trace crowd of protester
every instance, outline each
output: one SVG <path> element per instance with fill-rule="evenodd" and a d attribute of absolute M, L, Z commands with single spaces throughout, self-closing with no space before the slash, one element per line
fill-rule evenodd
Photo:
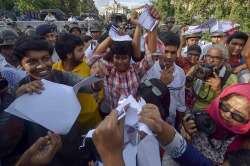
<path fill-rule="evenodd" d="M 235 166 L 250 165 L 250 73 L 247 66 L 247 55 L 250 45 L 247 34 L 236 30 L 232 33 L 223 32 L 219 29 L 210 33 L 211 43 L 202 44 L 202 32 L 190 32 L 183 26 L 179 32 L 174 27 L 175 21 L 173 17 L 163 19 L 155 8 L 151 6 L 150 11 L 151 16 L 165 23 L 161 26 L 157 26 L 151 31 L 146 30 L 138 23 L 138 15 L 132 15 L 129 22 L 116 22 L 121 34 L 130 34 L 132 41 L 114 41 L 108 33 L 110 26 L 103 28 L 96 24 L 86 28 L 73 22 L 61 32 L 57 32 L 57 27 L 52 24 L 43 24 L 36 27 L 28 27 L 19 35 L 13 28 L 7 27 L 0 31 L 0 130 L 0 166 L 35 166 L 40 165 L 63 166 L 94 166 L 98 155 L 104 166 L 125 166 L 123 156 L 123 140 L 124 122 L 117 119 L 117 114 L 115 110 L 121 97 L 132 95 L 136 98 L 141 95 L 147 103 L 143 108 L 139 116 L 141 122 L 147 125 L 155 135 L 160 145 L 162 166 L 180 165 L 187 166 L 210 166 L 214 165 Z M 83 79 L 93 75 L 97 75 L 105 80 L 80 88 L 77 96 L 82 109 L 69 133 L 65 135 L 55 134 L 36 123 L 19 118 L 4 111 L 16 98 L 25 94 L 43 93 L 44 88 L 41 78 L 57 83 L 73 86 Z M 95 128 L 90 147 L 83 150 L 78 149 L 83 137 L 88 131 Z"/>

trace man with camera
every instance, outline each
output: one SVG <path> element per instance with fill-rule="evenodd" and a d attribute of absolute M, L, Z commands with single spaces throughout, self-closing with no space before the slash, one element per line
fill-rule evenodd
<path fill-rule="evenodd" d="M 195 66 L 191 68 L 190 72 L 187 73 L 186 87 L 191 94 L 192 92 L 192 97 L 187 98 L 193 101 L 187 101 L 188 105 L 190 109 L 199 110 L 207 109 L 206 108 L 212 100 L 220 94 L 221 90 L 230 85 L 234 84 L 238 82 L 237 75 L 233 74 L 230 65 L 227 64 L 226 61 L 228 54 L 227 50 L 224 46 L 220 45 L 213 45 L 208 51 L 206 57 L 205 55 L 205 60 L 204 64 L 200 64 Z"/>

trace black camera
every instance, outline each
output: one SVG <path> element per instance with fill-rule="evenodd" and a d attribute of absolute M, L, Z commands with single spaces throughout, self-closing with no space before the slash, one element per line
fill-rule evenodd
<path fill-rule="evenodd" d="M 216 125 L 214 121 L 209 115 L 207 112 L 203 111 L 193 111 L 191 114 L 190 118 L 195 121 L 196 126 L 198 130 L 199 131 L 204 133 L 208 135 L 209 136 L 215 133 L 216 129 Z"/>
<path fill-rule="evenodd" d="M 214 76 L 213 71 L 214 73 L 214 66 L 209 64 L 205 64 L 203 65 L 197 69 L 194 75 L 195 77 L 204 81 L 208 79 L 209 78 Z"/>

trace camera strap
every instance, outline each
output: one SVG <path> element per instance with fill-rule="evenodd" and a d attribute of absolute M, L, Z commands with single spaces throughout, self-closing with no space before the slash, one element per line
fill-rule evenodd
<path fill-rule="evenodd" d="M 221 88 L 223 88 L 231 74 L 231 72 L 227 70 L 226 71 L 224 77 L 222 77 L 221 82 Z"/>

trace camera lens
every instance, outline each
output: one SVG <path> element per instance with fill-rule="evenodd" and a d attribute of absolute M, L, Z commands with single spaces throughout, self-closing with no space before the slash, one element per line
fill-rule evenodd
<path fill-rule="evenodd" d="M 203 80 L 205 78 L 206 74 L 206 72 L 203 67 L 199 68 L 198 68 L 195 75 L 196 75 L 196 77 Z"/>

